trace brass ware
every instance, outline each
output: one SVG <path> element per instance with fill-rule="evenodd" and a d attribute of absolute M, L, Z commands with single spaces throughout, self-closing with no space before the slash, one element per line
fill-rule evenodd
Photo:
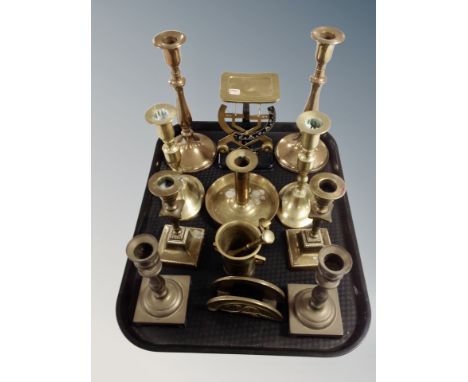
<path fill-rule="evenodd" d="M 276 103 L 280 98 L 279 79 L 277 73 L 240 73 L 224 72 L 221 77 L 221 83 L 220 96 L 223 101 L 234 104 L 234 112 L 227 112 L 228 105 L 222 104 L 218 112 L 218 122 L 220 126 L 227 135 L 218 141 L 217 150 L 222 154 L 226 154 L 231 151 L 231 147 L 249 149 L 256 151 L 261 150 L 267 152 L 272 152 L 273 148 L 273 140 L 265 134 L 271 129 L 276 121 L 276 112 L 273 106 L 267 107 L 268 113 L 264 115 L 261 110 L 261 105 L 265 103 Z M 258 104 L 258 112 L 255 114 L 250 114 L 250 103 Z M 242 104 L 242 113 L 237 113 L 236 108 L 238 104 Z M 252 121 L 256 124 L 252 126 Z"/>
<path fill-rule="evenodd" d="M 299 172 L 296 182 L 291 183 L 282 188 L 279 193 L 280 201 L 278 216 L 283 225 L 293 228 L 300 228 L 308 226 L 313 222 L 309 215 L 314 198 L 311 190 L 308 184 L 308 175 L 310 168 L 315 164 L 315 158 L 316 148 L 320 140 L 320 136 L 328 131 L 331 125 L 331 121 L 326 114 L 316 111 L 308 111 L 300 114 L 296 121 L 298 127 L 301 135 L 301 149 L 297 158 L 297 168 Z"/>
<path fill-rule="evenodd" d="M 164 142 L 162 149 L 167 164 L 172 170 L 177 171 L 181 170 L 180 166 L 181 158 L 180 150 L 178 146 L 175 142 L 175 135 L 172 122 L 176 114 L 176 109 L 174 106 L 167 104 L 155 104 L 146 111 L 145 118 L 148 123 L 156 125 L 160 138 Z"/>
<path fill-rule="evenodd" d="M 319 111 L 319 101 L 321 88 L 326 82 L 326 66 L 332 57 L 335 46 L 341 43 L 345 40 L 345 34 L 338 28 L 327 26 L 321 26 L 311 31 L 311 38 L 317 42 L 315 55 L 316 63 L 314 74 L 309 77 L 312 84 L 311 91 L 303 111 Z M 275 150 L 276 157 L 280 165 L 286 169 L 293 172 L 298 172 L 297 163 L 297 159 L 300 149 L 300 134 L 296 133 L 291 133 L 282 138 L 277 144 Z M 324 143 L 320 141 L 316 149 L 316 159 L 315 164 L 308 172 L 318 171 L 324 167 L 328 160 L 328 150 Z"/>
<path fill-rule="evenodd" d="M 217 291 L 217 296 L 208 300 L 207 305 L 208 309 L 212 311 L 222 310 L 226 312 L 243 314 L 258 318 L 262 318 L 277 321 L 283 320 L 283 315 L 277 308 L 277 304 L 285 301 L 285 294 L 279 287 L 269 282 L 257 278 L 237 276 L 228 276 L 215 280 L 212 286 Z"/>
<path fill-rule="evenodd" d="M 245 73 L 223 72 L 221 78 L 220 98 L 225 102 L 238 103 L 276 103 L 280 99 L 279 76 L 275 73 Z"/>
<path fill-rule="evenodd" d="M 263 244 L 270 244 L 274 242 L 274 233 L 267 228 L 260 226 L 260 228 L 250 223 L 238 220 L 229 222 L 222 225 L 217 231 L 215 237 L 214 246 L 215 250 L 221 254 L 223 258 L 223 268 L 227 275 L 246 276 L 253 276 L 256 264 L 263 264 L 267 259 L 259 254 Z"/>
<path fill-rule="evenodd" d="M 180 71 L 180 65 L 181 57 L 179 48 L 186 42 L 186 36 L 182 32 L 169 30 L 159 33 L 153 39 L 153 44 L 157 47 L 162 49 L 165 60 L 171 69 L 171 73 L 172 77 L 169 83 L 176 91 L 177 99 L 177 116 L 182 130 L 180 135 L 175 138 L 175 143 L 179 146 L 181 156 L 180 165 L 181 171 L 191 173 L 200 171 L 209 167 L 213 164 L 216 153 L 216 146 L 207 136 L 202 134 L 193 132 L 191 127 L 192 123 L 192 119 L 190 111 L 185 98 L 184 91 L 185 80 Z"/>
<path fill-rule="evenodd" d="M 291 269 L 315 269 L 318 265 L 318 254 L 321 248 L 331 244 L 329 233 L 327 228 L 320 228 L 323 221 L 330 223 L 332 222 L 332 210 L 334 205 L 334 201 L 344 196 L 346 189 L 344 180 L 340 177 L 332 173 L 325 172 L 314 175 L 310 182 L 310 188 L 314 196 L 314 200 L 309 215 L 312 220 L 312 225 L 311 229 L 290 229 L 286 230 L 286 234 L 288 245 L 288 252 L 289 264 Z"/>
<path fill-rule="evenodd" d="M 153 235 L 147 234 L 140 234 L 131 239 L 127 246 L 126 251 L 128 258 L 133 262 L 139 273 L 143 278 L 140 288 L 134 315 L 133 322 L 137 323 L 154 324 L 185 324 L 190 283 L 190 276 L 161 276 L 162 265 L 158 250 L 158 241 Z"/>
<path fill-rule="evenodd" d="M 339 336 L 344 334 L 339 300 L 337 289 L 342 278 L 351 270 L 353 262 L 351 256 L 348 251 L 341 247 L 336 245 L 329 245 L 320 250 L 318 258 L 318 268 L 315 274 L 316 285 L 298 284 L 288 284 L 289 325 L 291 334 L 300 335 Z"/>
<path fill-rule="evenodd" d="M 205 230 L 201 228 L 189 227 L 180 226 L 179 222 L 185 201 L 178 199 L 178 195 L 182 187 L 182 182 L 177 173 L 173 173 L 168 171 L 157 173 L 152 185 L 153 191 L 162 201 L 162 207 L 158 216 L 171 218 L 172 225 L 165 224 L 160 238 L 158 251 L 163 262 L 172 264 L 181 265 L 197 266 Z"/>
<path fill-rule="evenodd" d="M 208 212 L 213 219 L 220 224 L 235 220 L 240 220 L 257 225 L 260 219 L 271 221 L 274 217 L 278 209 L 279 201 L 277 192 L 273 184 L 265 178 L 257 174 L 250 172 L 256 167 L 258 162 L 257 156 L 253 151 L 242 149 L 238 149 L 229 153 L 226 158 L 226 165 L 233 172 L 218 178 L 210 187 L 207 191 L 205 199 L 205 205 Z"/>
<path fill-rule="evenodd" d="M 185 174 L 181 174 L 170 170 L 162 170 L 152 175 L 148 182 L 148 188 L 152 195 L 159 197 L 158 182 L 160 178 L 168 175 L 181 181 L 181 188 L 177 195 L 177 200 L 183 200 L 184 202 L 181 213 L 181 220 L 183 221 L 188 220 L 196 216 L 202 207 L 203 199 L 205 193 L 203 185 L 200 180 L 193 176 Z"/>

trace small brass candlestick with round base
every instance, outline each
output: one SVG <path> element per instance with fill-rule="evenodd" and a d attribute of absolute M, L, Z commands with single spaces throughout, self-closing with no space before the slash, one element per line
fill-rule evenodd
<path fill-rule="evenodd" d="M 127 245 L 126 252 L 129 259 L 133 262 L 139 273 L 143 278 L 141 284 L 134 315 L 133 322 L 137 323 L 154 324 L 185 324 L 191 276 L 161 276 L 162 265 L 158 251 L 158 241 L 153 235 L 147 234 L 142 234 L 134 237 Z"/>
<path fill-rule="evenodd" d="M 337 289 L 342 278 L 351 270 L 353 262 L 351 256 L 348 251 L 341 247 L 336 245 L 331 245 L 322 248 L 319 253 L 319 262 L 315 277 L 317 285 L 297 284 L 288 284 L 289 325 L 291 334 L 298 335 L 339 336 L 344 334 L 339 299 Z"/>
<path fill-rule="evenodd" d="M 184 91 L 185 79 L 182 75 L 179 67 L 181 58 L 179 48 L 186 42 L 186 36 L 182 32 L 169 30 L 159 33 L 153 39 L 153 44 L 157 47 L 162 49 L 166 63 L 171 67 L 172 78 L 168 83 L 176 90 L 177 100 L 177 115 L 182 130 L 180 135 L 175 138 L 175 143 L 179 146 L 181 156 L 180 165 L 181 171 L 189 173 L 197 172 L 205 169 L 209 167 L 213 164 L 216 153 L 216 146 L 212 140 L 205 135 L 198 133 L 194 133 L 191 127 L 192 121 L 192 117 L 185 98 Z"/>
<path fill-rule="evenodd" d="M 223 224 L 235 220 L 241 220 L 257 225 L 260 219 L 271 221 L 276 214 L 279 204 L 278 194 L 273 184 L 265 178 L 257 174 L 251 172 L 258 165 L 258 159 L 256 154 L 250 150 L 242 149 L 236 149 L 228 154 L 226 158 L 226 165 L 232 172 L 217 179 L 210 187 L 207 191 L 205 199 L 205 205 L 208 212 L 213 219 L 220 224 Z"/>
<path fill-rule="evenodd" d="M 153 191 L 162 201 L 162 207 L 159 214 L 160 217 L 170 217 L 173 223 L 164 225 L 163 230 L 160 237 L 158 250 L 163 262 L 178 265 L 187 265 L 197 267 L 205 230 L 201 228 L 180 226 L 179 222 L 185 201 L 178 199 L 178 195 L 182 187 L 182 182 L 177 176 L 168 172 L 156 175 L 153 185 Z"/>
<path fill-rule="evenodd" d="M 183 200 L 184 202 L 181 213 L 181 220 L 183 221 L 191 219 L 198 215 L 203 203 L 203 198 L 205 193 L 203 185 L 200 180 L 193 176 L 185 174 L 181 174 L 170 170 L 162 170 L 152 175 L 148 182 L 148 188 L 152 195 L 159 197 L 158 184 L 161 177 L 170 176 L 181 181 L 181 187 L 177 195 L 177 200 Z"/>
<path fill-rule="evenodd" d="M 322 222 L 332 223 L 332 212 L 335 200 L 339 199 L 344 196 L 346 189 L 344 180 L 340 177 L 332 173 L 323 172 L 313 176 L 310 182 L 310 188 L 314 196 L 314 200 L 309 215 L 312 220 L 312 227 L 309 229 L 290 229 L 286 230 L 286 234 L 288 245 L 288 255 L 290 268 L 294 270 L 301 269 L 315 269 L 318 265 L 318 254 L 322 247 L 326 246 L 331 244 L 329 233 L 327 228 L 321 228 Z"/>
<path fill-rule="evenodd" d="M 309 97 L 303 111 L 319 111 L 319 101 L 321 88 L 326 82 L 326 66 L 332 57 L 335 46 L 341 43 L 345 40 L 345 36 L 343 32 L 337 28 L 328 26 L 324 26 L 313 29 L 311 33 L 311 38 L 317 42 L 316 51 L 316 66 L 314 74 L 310 78 L 312 85 Z M 300 133 L 293 133 L 285 136 L 277 143 L 275 150 L 275 154 L 279 164 L 286 169 L 293 172 L 299 172 L 297 165 L 297 158 L 301 148 L 300 139 Z M 309 173 L 319 171 L 325 166 L 328 161 L 328 150 L 324 143 L 320 141 L 316 149 L 316 159 L 314 165 L 309 169 Z"/>
<path fill-rule="evenodd" d="M 331 125 L 331 121 L 326 114 L 316 111 L 308 111 L 300 114 L 296 122 L 301 134 L 301 149 L 297 158 L 297 166 L 299 173 L 296 182 L 291 183 L 282 188 L 279 193 L 280 201 L 278 216 L 283 225 L 293 228 L 299 228 L 306 227 L 313 223 L 309 215 L 313 201 L 313 195 L 308 183 L 308 175 L 310 168 L 314 165 L 316 158 L 316 149 L 320 141 L 320 136 L 328 131 Z"/>
<path fill-rule="evenodd" d="M 181 156 L 179 147 L 175 142 L 175 136 L 172 121 L 175 117 L 176 113 L 176 109 L 174 106 L 167 104 L 155 104 L 146 111 L 145 116 L 146 121 L 151 124 L 156 125 L 159 136 L 164 143 L 162 149 L 167 164 L 173 171 L 181 171 L 180 162 L 181 164 Z"/>

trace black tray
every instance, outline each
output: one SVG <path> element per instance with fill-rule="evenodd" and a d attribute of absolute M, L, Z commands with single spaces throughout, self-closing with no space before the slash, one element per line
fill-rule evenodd
<path fill-rule="evenodd" d="M 333 212 L 333 223 L 328 227 L 332 243 L 344 246 L 353 256 L 354 265 L 350 274 L 346 275 L 339 286 L 339 296 L 345 334 L 340 338 L 318 337 L 299 337 L 289 335 L 289 326 L 287 304 L 280 305 L 279 309 L 286 318 L 280 323 L 262 319 L 222 312 L 211 312 L 206 307 L 207 300 L 212 297 L 211 283 L 223 275 L 221 256 L 213 250 L 214 235 L 219 225 L 212 220 L 204 207 L 196 218 L 183 223 L 188 226 L 204 227 L 206 231 L 198 268 L 194 269 L 164 265 L 163 274 L 181 274 L 192 275 L 186 327 L 136 325 L 132 321 L 141 279 L 132 263 L 127 261 L 117 301 L 116 312 L 119 325 L 123 333 L 133 344 L 144 349 L 156 351 L 232 353 L 309 356 L 335 356 L 345 354 L 357 346 L 366 334 L 370 321 L 370 305 L 348 200 L 346 196 L 336 202 Z M 313 271 L 292 271 L 288 270 L 285 229 L 276 217 L 271 227 L 277 237 L 274 245 L 264 247 L 262 253 L 267 259 L 265 264 L 257 267 L 255 276 L 270 281 L 286 291 L 287 283 L 314 283 Z M 150 233 L 159 238 L 163 226 L 167 221 L 158 217 L 161 201 L 151 195 L 145 185 L 145 192 L 134 234 Z M 285 185 L 295 180 L 296 175 L 281 168 L 275 160 L 273 169 L 256 172 L 269 179 L 279 190 Z M 330 161 L 323 170 L 343 176 L 337 145 L 331 134 L 324 134 L 323 139 L 330 152 Z M 215 142 L 225 135 L 216 122 L 193 122 L 194 130 L 209 135 Z M 228 171 L 215 165 L 208 169 L 195 174 L 203 184 L 206 191 L 215 180 Z M 293 123 L 276 123 L 269 135 L 276 142 L 287 133 L 297 131 Z M 158 140 L 149 175 L 166 168 L 162 152 L 162 142 Z"/>

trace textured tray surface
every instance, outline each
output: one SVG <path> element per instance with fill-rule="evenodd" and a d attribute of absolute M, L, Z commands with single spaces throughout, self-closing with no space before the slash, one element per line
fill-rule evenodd
<path fill-rule="evenodd" d="M 135 325 L 132 320 L 141 279 L 133 265 L 127 261 L 117 301 L 117 317 L 121 330 L 130 341 L 141 348 L 154 351 L 176 351 L 314 356 L 335 356 L 348 352 L 358 345 L 367 332 L 370 320 L 370 307 L 347 196 L 336 202 L 333 212 L 333 223 L 328 226 L 332 243 L 342 245 L 352 254 L 354 263 L 352 271 L 343 279 L 339 288 L 339 294 L 344 330 L 343 338 L 314 337 L 297 337 L 289 335 L 287 304 L 278 306 L 285 318 L 281 323 L 241 315 L 207 311 L 206 301 L 215 295 L 210 286 L 214 280 L 223 276 L 221 256 L 213 250 L 214 236 L 219 225 L 212 220 L 204 207 L 196 218 L 183 223 L 183 225 L 206 228 L 198 269 L 164 265 L 163 274 L 191 275 L 192 279 L 187 317 L 187 328 Z M 261 254 L 267 258 L 266 264 L 257 267 L 255 277 L 262 278 L 275 284 L 285 291 L 288 283 L 307 284 L 315 283 L 313 271 L 289 271 L 287 260 L 287 246 L 285 229 L 276 217 L 271 227 L 277 237 L 274 245 L 264 247 Z M 161 202 L 146 189 L 134 234 L 150 233 L 159 238 L 166 219 L 158 218 Z M 254 171 L 267 178 L 280 190 L 283 186 L 295 180 L 296 175 L 281 168 L 276 161 L 272 170 Z M 322 138 L 330 152 L 330 161 L 322 171 L 331 171 L 343 177 L 336 142 L 327 134 Z M 215 142 L 225 135 L 216 122 L 194 122 L 194 130 L 210 136 Z M 195 174 L 202 182 L 206 191 L 213 182 L 229 170 L 220 169 L 215 163 L 211 168 Z M 296 131 L 293 123 L 277 123 L 268 135 L 276 142 L 288 132 Z M 163 158 L 160 141 L 158 141 L 151 168 L 150 175 L 157 171 L 167 168 Z"/>

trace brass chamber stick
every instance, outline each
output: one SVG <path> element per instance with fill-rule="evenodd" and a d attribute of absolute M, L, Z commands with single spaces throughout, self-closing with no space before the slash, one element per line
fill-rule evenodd
<path fill-rule="evenodd" d="M 289 264 L 291 269 L 315 269 L 318 265 L 318 254 L 322 247 L 332 244 L 327 228 L 320 228 L 324 222 L 332 223 L 332 212 L 335 201 L 345 196 L 346 188 L 344 180 L 340 177 L 332 173 L 324 172 L 313 176 L 310 182 L 310 188 L 314 197 L 309 216 L 312 221 L 312 225 L 310 229 L 290 229 L 286 230 L 286 234 L 288 245 L 288 252 Z"/>
<path fill-rule="evenodd" d="M 140 234 L 131 239 L 127 246 L 126 251 L 128 258 L 133 262 L 139 273 L 143 278 L 141 284 L 133 320 L 135 323 L 156 324 L 185 324 L 190 282 L 190 276 L 161 276 L 162 265 L 158 250 L 158 241 L 153 235 L 147 234 Z"/>
<path fill-rule="evenodd" d="M 220 224 L 235 220 L 240 220 L 257 225 L 260 219 L 271 221 L 274 217 L 278 209 L 279 201 L 277 192 L 273 184 L 265 178 L 257 174 L 251 172 L 258 165 L 258 159 L 256 154 L 250 150 L 242 149 L 238 149 L 229 153 L 226 158 L 226 166 L 233 172 L 217 179 L 210 187 L 207 191 L 205 199 L 205 205 L 208 212 L 213 219 Z"/>
<path fill-rule="evenodd" d="M 157 197 L 161 198 L 162 204 L 160 211 L 159 216 L 164 217 L 169 217 L 172 221 L 172 225 L 165 224 L 160 238 L 158 250 L 163 262 L 179 265 L 197 266 L 205 231 L 201 228 L 189 227 L 181 226 L 179 222 L 182 215 L 182 210 L 185 203 L 183 199 L 178 199 L 178 195 L 182 188 L 182 182 L 177 173 L 169 171 L 162 171 L 153 175 L 152 191 Z"/>
<path fill-rule="evenodd" d="M 300 150 L 297 159 L 296 167 L 299 173 L 296 182 L 291 183 L 282 188 L 279 194 L 280 202 L 278 217 L 285 226 L 293 228 L 302 228 L 310 225 L 312 221 L 309 215 L 313 201 L 313 195 L 308 183 L 308 174 L 316 158 L 316 149 L 320 141 L 320 136 L 328 131 L 331 125 L 331 121 L 326 114 L 316 111 L 308 111 L 300 114 L 296 122 L 301 137 L 300 144 Z"/>
<path fill-rule="evenodd" d="M 177 100 L 177 115 L 181 128 L 181 135 L 175 137 L 175 142 L 178 146 L 180 150 L 180 170 L 183 172 L 193 173 L 203 170 L 209 167 L 213 164 L 216 153 L 216 147 L 212 140 L 205 135 L 193 132 L 191 127 L 192 123 L 192 119 L 190 111 L 185 98 L 184 91 L 185 80 L 180 71 L 180 65 L 181 57 L 179 48 L 186 42 L 186 36 L 182 32 L 176 31 L 165 31 L 156 35 L 153 40 L 153 44 L 157 47 L 162 49 L 165 60 L 171 69 L 172 79 L 168 82 L 176 90 Z"/>
<path fill-rule="evenodd" d="M 318 269 L 315 275 L 316 285 L 296 284 L 288 284 L 289 325 L 291 334 L 304 335 L 338 336 L 343 335 L 343 327 L 338 294 L 337 289 L 342 278 L 351 270 L 353 262 L 351 256 L 348 251 L 341 247 L 336 245 L 331 245 L 322 248 L 319 253 L 319 258 Z"/>
<path fill-rule="evenodd" d="M 311 38 L 317 42 L 315 55 L 316 59 L 316 67 L 314 73 L 310 78 L 312 85 L 310 93 L 304 109 L 304 111 L 319 111 L 319 106 L 320 92 L 322 87 L 326 82 L 326 66 L 332 57 L 335 46 L 341 43 L 345 40 L 345 34 L 338 28 L 327 26 L 324 26 L 313 29 L 311 33 Z M 300 138 L 300 134 L 293 133 L 285 136 L 277 143 L 275 150 L 275 154 L 279 164 L 286 169 L 293 172 L 299 172 L 297 165 L 297 158 L 301 149 Z M 328 161 L 328 149 L 321 140 L 315 150 L 315 162 L 308 172 L 313 172 L 318 171 L 324 167 Z"/>

